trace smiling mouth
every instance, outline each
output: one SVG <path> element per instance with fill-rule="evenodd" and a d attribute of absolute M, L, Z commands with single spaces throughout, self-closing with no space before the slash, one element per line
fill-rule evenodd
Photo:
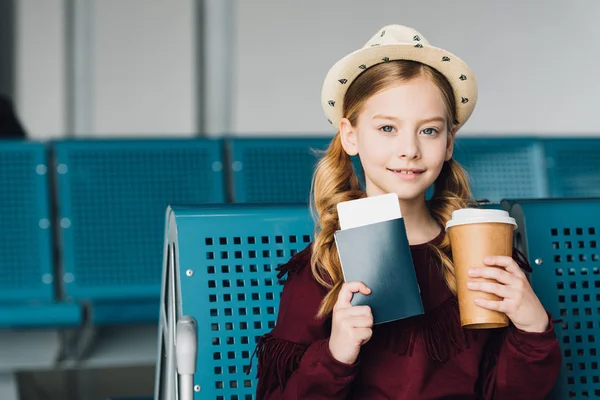
<path fill-rule="evenodd" d="M 389 171 L 400 174 L 405 175 L 418 175 L 424 172 L 424 170 L 416 169 L 392 169 L 388 168 Z"/>

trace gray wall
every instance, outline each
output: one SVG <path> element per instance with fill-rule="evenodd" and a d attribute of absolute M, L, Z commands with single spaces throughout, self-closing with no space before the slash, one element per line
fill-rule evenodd
<path fill-rule="evenodd" d="M 449 1 L 372 0 L 368 1 L 332 0 L 175 0 L 75 0 L 92 5 L 87 102 L 75 104 L 89 116 L 89 130 L 78 135 L 193 135 L 199 127 L 195 118 L 199 109 L 204 113 L 203 124 L 212 136 L 225 132 L 240 135 L 296 133 L 318 135 L 331 132 L 320 108 L 320 86 L 330 66 L 347 53 L 357 49 L 384 24 L 401 23 L 415 27 L 433 44 L 449 49 L 469 63 L 477 75 L 480 88 L 479 103 L 472 118 L 463 129 L 463 134 L 600 135 L 600 122 L 597 118 L 597 95 L 600 91 L 598 74 L 600 37 L 600 2 L 593 0 L 548 0 L 543 2 L 459 0 Z M 68 106 L 70 76 L 67 55 L 65 0 L 18 0 L 17 86 L 18 108 L 33 136 L 43 138 L 65 136 L 72 111 Z M 203 3 L 206 20 L 203 39 L 198 41 L 194 16 L 197 5 Z M 204 105 L 197 96 L 198 70 L 205 81 Z M 204 47 L 206 64 L 197 65 L 199 48 Z"/>
<path fill-rule="evenodd" d="M 193 0 L 73 0 L 70 4 L 87 9 L 90 15 L 77 39 L 68 28 L 73 22 L 66 19 L 70 12 L 67 0 L 18 0 L 17 80 L 18 108 L 31 137 L 45 139 L 75 134 L 79 136 L 141 136 L 168 135 L 189 136 L 196 133 L 195 17 Z M 73 119 L 73 109 L 85 115 L 87 130 L 73 133 L 68 131 Z M 70 55 L 77 42 L 81 46 L 76 50 L 85 57 L 85 64 L 72 65 Z M 85 90 L 70 104 L 76 85 L 85 85 Z"/>
<path fill-rule="evenodd" d="M 66 75 L 65 44 L 66 32 L 64 0 L 19 0 L 17 4 L 17 33 L 15 83 L 16 108 L 30 137 L 44 139 L 63 136 L 66 132 Z"/>
<path fill-rule="evenodd" d="M 600 2 L 592 0 L 530 2 L 515 0 L 497 2 L 474 0 L 444 1 L 379 0 L 361 1 L 333 0 L 277 0 L 237 0 L 235 27 L 236 46 L 235 59 L 233 124 L 235 132 L 321 132 L 329 128 L 320 108 L 320 91 L 322 82 L 329 68 L 340 58 L 363 45 L 382 26 L 393 22 L 408 25 L 421 32 L 432 44 L 448 49 L 467 62 L 477 76 L 480 89 L 479 102 L 472 118 L 462 132 L 512 134 L 532 133 L 548 135 L 566 133 L 600 133 L 600 119 L 596 118 L 599 103 L 600 77 L 597 71 L 600 64 L 600 24 L 596 23 L 600 12 Z"/>

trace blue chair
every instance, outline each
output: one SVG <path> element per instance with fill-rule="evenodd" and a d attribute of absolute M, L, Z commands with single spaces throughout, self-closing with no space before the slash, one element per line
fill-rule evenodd
<path fill-rule="evenodd" d="M 247 139 L 229 139 L 228 147 L 230 166 L 230 179 L 232 186 L 232 200 L 237 203 L 308 203 L 311 184 L 314 168 L 320 156 L 317 152 L 325 150 L 332 138 L 257 138 Z"/>
<path fill-rule="evenodd" d="M 58 142 L 54 144 L 55 167 L 58 192 L 58 206 L 63 254 L 62 258 L 64 291 L 67 297 L 79 301 L 92 303 L 91 316 L 94 324 L 113 324 L 157 321 L 160 290 L 162 239 L 164 228 L 164 211 L 169 203 L 195 204 L 202 203 L 222 203 L 225 199 L 222 141 L 177 139 L 179 140 L 94 140 Z"/>
<path fill-rule="evenodd" d="M 124 398 L 122 397 L 120 398 L 116 398 L 106 399 L 109 400 L 155 400 L 155 399 L 148 397 L 128 397 Z"/>
<path fill-rule="evenodd" d="M 547 183 L 543 147 L 540 141 L 532 139 L 487 138 L 483 139 L 467 138 L 460 138 L 456 140 L 454 158 L 466 168 L 470 178 L 473 194 L 476 199 L 486 199 L 492 201 L 499 201 L 506 198 L 538 198 L 547 197 Z"/>
<path fill-rule="evenodd" d="M 45 144 L 22 141 L 1 141 L 0 149 L 0 271 L 0 397 L 11 399 L 15 398 L 18 386 L 15 372 L 30 369 L 54 369 L 60 355 L 61 345 L 59 339 L 60 329 L 78 327 L 82 319 L 82 309 L 75 303 L 63 302 L 55 294 L 55 284 L 56 278 L 52 242 L 51 198 L 49 189 L 48 162 Z"/>
<path fill-rule="evenodd" d="M 550 192 L 552 197 L 600 197 L 600 139 L 588 139 L 578 138 L 576 139 L 546 139 L 544 143 L 547 158 Z"/>
<path fill-rule="evenodd" d="M 600 349 L 598 335 L 600 328 L 600 198 L 595 199 L 547 200 L 515 201 L 511 211 L 519 226 L 516 235 L 516 243 L 524 252 L 533 267 L 531 278 L 532 286 L 544 305 L 552 314 L 554 319 L 561 321 L 556 323 L 556 330 L 560 341 L 563 354 L 563 363 L 559 381 L 555 389 L 554 398 L 558 400 L 590 398 L 600 398 L 600 374 L 598 353 Z"/>
<path fill-rule="evenodd" d="M 194 394 L 196 399 L 252 399 L 256 390 L 256 361 L 248 375 L 246 370 L 258 339 L 275 325 L 282 286 L 277 279 L 276 268 L 287 261 L 311 242 L 314 226 L 307 207 L 303 205 L 284 205 L 272 207 L 237 204 L 224 206 L 184 208 L 175 207 L 168 212 L 164 265 L 155 398 L 174 398 L 176 376 L 186 377 L 185 384 L 180 381 L 179 390 Z M 197 338 L 186 341 L 181 327 L 184 322 L 195 326 Z M 183 360 L 193 360 L 193 366 L 182 376 Z"/>
<path fill-rule="evenodd" d="M 78 305 L 59 302 L 55 296 L 55 279 L 50 208 L 51 204 L 48 177 L 48 161 L 45 144 L 23 141 L 11 141 L 0 144 L 0 205 L 0 238 L 0 301 L 0 327 L 13 328 L 75 325 L 81 320 L 81 313 Z"/>

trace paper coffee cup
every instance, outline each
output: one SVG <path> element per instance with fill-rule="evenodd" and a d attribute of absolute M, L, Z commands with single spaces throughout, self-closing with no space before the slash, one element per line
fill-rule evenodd
<path fill-rule="evenodd" d="M 490 281 L 482 278 L 469 278 L 468 269 L 478 266 L 484 266 L 483 259 L 487 256 L 512 256 L 513 248 L 513 232 L 517 225 L 514 218 L 510 217 L 507 211 L 467 208 L 454 211 L 451 220 L 447 223 L 446 227 L 450 240 L 455 271 L 461 324 L 464 328 L 479 329 L 506 327 L 509 322 L 508 317 L 503 313 L 486 309 L 475 304 L 474 299 L 479 298 L 498 301 L 502 299 L 493 294 L 468 289 L 467 284 L 468 280 L 479 281 Z"/>

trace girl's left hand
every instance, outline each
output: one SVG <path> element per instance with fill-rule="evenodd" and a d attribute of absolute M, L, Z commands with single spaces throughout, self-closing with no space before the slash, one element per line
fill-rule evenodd
<path fill-rule="evenodd" d="M 544 332 L 548 326 L 548 315 L 543 306 L 531 287 L 525 275 L 518 265 L 511 257 L 503 256 L 489 256 L 483 260 L 486 267 L 476 267 L 469 270 L 469 276 L 473 278 L 484 278 L 491 279 L 498 282 L 468 281 L 468 289 L 476 291 L 480 291 L 495 294 L 504 300 L 498 301 L 476 299 L 474 303 L 484 308 L 505 313 L 518 329 L 528 332 Z"/>

